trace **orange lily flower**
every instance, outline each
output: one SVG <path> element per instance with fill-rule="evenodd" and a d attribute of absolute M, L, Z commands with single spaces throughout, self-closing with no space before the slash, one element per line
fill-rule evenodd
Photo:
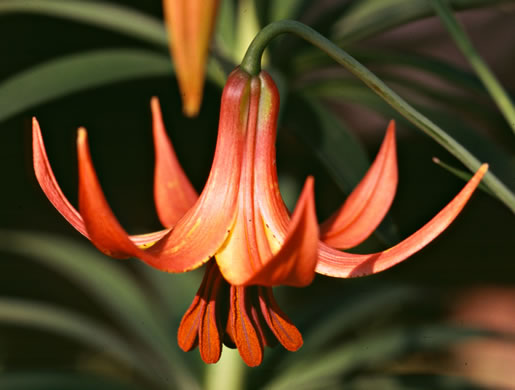
<path fill-rule="evenodd" d="M 170 51 L 174 61 L 178 82 L 182 97 L 184 114 L 191 117 L 197 115 L 200 108 L 203 91 L 205 67 L 211 35 L 214 29 L 219 0 L 163 0 L 164 17 L 169 35 Z"/>
<path fill-rule="evenodd" d="M 53 174 L 46 154 L 38 122 L 33 121 L 33 149 L 35 174 L 44 192 L 59 212 L 103 253 L 116 258 L 137 257 L 149 265 L 166 272 L 185 272 L 196 268 L 214 258 L 206 267 L 204 279 L 192 304 L 182 319 L 178 334 L 179 346 L 187 352 L 198 345 L 203 360 L 208 363 L 215 363 L 220 358 L 222 343 L 237 347 L 244 361 L 250 366 L 260 365 L 263 355 L 263 347 L 280 343 L 288 350 L 295 351 L 302 346 L 302 335 L 279 307 L 273 296 L 272 287 L 278 285 L 307 286 L 317 273 L 338 277 L 349 277 L 373 274 L 395 265 L 419 250 L 435 238 L 452 222 L 471 196 L 487 169 L 484 164 L 452 201 L 421 229 L 390 249 L 369 255 L 347 253 L 340 250 L 355 246 L 364 240 L 376 229 L 392 203 L 397 185 L 397 169 L 394 121 L 390 123 L 378 155 L 366 175 L 340 209 L 319 227 L 315 213 L 312 177 L 307 179 L 292 216 L 284 205 L 279 191 L 275 161 L 275 143 L 279 98 L 277 87 L 265 71 L 254 77 L 237 68 L 230 76 L 222 95 L 219 131 L 213 164 L 204 191 L 198 196 L 180 166 L 165 131 L 157 98 L 152 98 L 153 132 L 156 153 L 154 193 L 157 213 L 166 230 L 139 236 L 129 236 L 118 223 L 105 199 L 92 164 L 85 129 L 79 129 L 77 141 L 79 166 L 79 212 L 72 206 L 61 191 Z"/>

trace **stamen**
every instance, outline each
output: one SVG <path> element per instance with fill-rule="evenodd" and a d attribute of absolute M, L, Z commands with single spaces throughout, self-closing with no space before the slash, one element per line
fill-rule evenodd
<path fill-rule="evenodd" d="M 202 319 L 202 323 L 199 329 L 199 347 L 202 360 L 206 363 L 216 363 L 220 358 L 222 346 L 220 332 L 222 328 L 219 322 L 219 317 L 217 314 L 217 297 L 223 280 L 221 275 L 216 266 L 213 266 L 214 270 L 210 279 L 208 288 L 205 290 L 211 289 L 206 295 L 208 295 L 208 302 L 205 308 Z"/>
<path fill-rule="evenodd" d="M 292 351 L 296 351 L 302 346 L 303 342 L 302 335 L 278 305 L 273 295 L 272 288 L 258 287 L 261 310 L 266 321 L 270 329 L 285 349 Z"/>
<path fill-rule="evenodd" d="M 221 353 L 221 342 L 219 317 L 217 313 L 217 307 L 216 302 L 222 283 L 222 277 L 215 263 L 212 262 L 207 265 L 203 280 L 192 304 L 183 317 L 180 324 L 178 332 L 178 341 L 179 347 L 185 351 L 190 351 L 199 345 L 200 353 L 203 360 L 207 363 L 214 363 L 218 361 Z"/>
<path fill-rule="evenodd" d="M 230 300 L 232 308 L 231 317 L 229 318 L 233 340 L 234 340 L 240 355 L 247 365 L 253 367 L 261 364 L 263 357 L 263 346 L 257 333 L 251 316 L 249 316 L 250 308 L 250 302 L 246 293 L 247 288 L 239 286 L 231 286 Z"/>
<path fill-rule="evenodd" d="M 181 349 L 188 351 L 194 349 L 198 344 L 202 360 L 207 363 L 215 363 L 219 360 L 222 350 L 222 343 L 230 348 L 237 348 L 242 358 L 246 364 L 252 367 L 262 363 L 264 351 L 264 346 L 274 347 L 280 342 L 287 350 L 295 351 L 301 347 L 303 342 L 301 334 L 279 307 L 273 295 L 272 288 L 257 286 L 232 286 L 225 282 L 215 262 L 210 262 L 206 267 L 205 274 L 200 287 L 192 304 L 184 316 L 179 327 L 178 336 L 178 342 Z M 225 304 L 228 300 L 229 306 Z"/>
<path fill-rule="evenodd" d="M 251 300 L 251 312 L 255 327 L 260 338 L 261 342 L 263 346 L 274 347 L 278 344 L 278 340 L 270 329 L 264 317 L 260 306 L 257 285 L 252 287 L 248 287 L 248 294 Z"/>

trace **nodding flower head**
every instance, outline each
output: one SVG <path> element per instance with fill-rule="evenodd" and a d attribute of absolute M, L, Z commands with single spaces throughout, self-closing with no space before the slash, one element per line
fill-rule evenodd
<path fill-rule="evenodd" d="M 110 208 L 100 187 L 90 156 L 86 130 L 79 129 L 77 140 L 79 167 L 79 211 L 75 209 L 62 193 L 52 172 L 45 150 L 38 122 L 33 121 L 33 152 L 35 173 L 41 187 L 56 209 L 103 253 L 116 258 L 136 257 L 151 266 L 166 272 L 185 272 L 207 264 L 204 279 L 192 304 L 184 316 L 178 331 L 179 346 L 188 351 L 198 345 L 203 360 L 208 363 L 216 362 L 220 356 L 222 343 L 237 347 L 244 361 L 251 366 L 260 365 L 263 355 L 263 347 L 281 343 L 287 350 L 296 351 L 302 344 L 302 335 L 278 306 L 271 289 L 278 285 L 305 286 L 311 283 L 316 273 L 342 278 L 368 275 L 382 271 L 402 261 L 421 249 L 442 232 L 458 215 L 474 191 L 487 169 L 487 164 L 483 165 L 452 201 L 424 226 L 403 241 L 384 251 L 370 254 L 354 254 L 343 251 L 361 243 L 377 228 L 393 201 L 398 181 L 394 121 L 390 122 L 378 154 L 367 173 L 341 207 L 325 222 L 318 224 L 315 211 L 312 177 L 308 177 L 292 215 L 285 206 L 279 191 L 275 161 L 276 126 L 279 107 L 279 94 L 271 77 L 265 71 L 253 77 L 237 67 L 229 77 L 222 96 L 218 138 L 212 167 L 203 191 L 198 195 L 181 168 L 163 125 L 159 104 L 156 98 L 152 98 L 153 134 L 156 153 L 154 195 L 157 213 L 165 229 L 144 235 L 130 235 L 121 227 Z"/>

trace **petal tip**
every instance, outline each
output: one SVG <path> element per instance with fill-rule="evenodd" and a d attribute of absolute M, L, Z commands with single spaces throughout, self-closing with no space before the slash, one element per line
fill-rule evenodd
<path fill-rule="evenodd" d="M 83 141 L 87 139 L 87 130 L 83 127 L 79 127 L 77 131 L 77 137 L 79 141 Z"/>
<path fill-rule="evenodd" d="M 160 111 L 160 102 L 158 97 L 156 96 L 152 96 L 150 100 L 151 111 L 154 113 L 157 111 Z"/>
<path fill-rule="evenodd" d="M 197 116 L 200 110 L 201 98 L 196 96 L 183 96 L 183 114 L 188 117 L 193 117 Z"/>

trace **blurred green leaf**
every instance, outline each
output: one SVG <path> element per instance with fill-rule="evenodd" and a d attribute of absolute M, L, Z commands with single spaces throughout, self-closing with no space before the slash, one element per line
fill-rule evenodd
<path fill-rule="evenodd" d="M 201 283 L 204 270 L 203 268 L 182 274 L 171 275 L 143 264 L 137 264 L 138 274 L 145 278 L 153 291 L 157 296 L 160 301 L 160 306 L 167 310 L 159 315 L 169 318 L 170 327 L 177 328 L 182 317 L 192 302 Z M 170 279 L 173 278 L 173 283 Z"/>
<path fill-rule="evenodd" d="M 282 389 L 308 389 L 314 384 L 337 376 L 341 378 L 357 369 L 362 369 L 387 362 L 415 351 L 434 349 L 445 347 L 460 342 L 480 337 L 493 336 L 493 332 L 477 329 L 439 325 L 429 326 L 421 327 L 388 329 L 373 335 L 362 336 L 350 342 L 344 343 L 330 350 L 326 349 L 318 354 L 312 354 L 310 360 L 293 365 L 285 369 L 268 384 L 267 389 L 277 390 Z"/>
<path fill-rule="evenodd" d="M 215 38 L 217 47 L 219 48 L 224 56 L 229 59 L 233 59 L 233 53 L 235 48 L 236 36 L 235 38 L 236 31 L 235 22 L 236 24 L 235 15 L 235 3 L 231 0 L 221 0 L 221 1 L 218 13 L 217 22 L 215 30 Z"/>
<path fill-rule="evenodd" d="M 236 41 L 234 47 L 232 60 L 237 64 L 240 63 L 247 50 L 250 43 L 261 29 L 257 8 L 260 5 L 253 0 L 238 0 L 235 36 Z M 266 56 L 263 60 L 265 64 L 267 60 Z"/>
<path fill-rule="evenodd" d="M 172 340 L 174 335 L 169 334 L 162 314 L 151 299 L 143 294 L 142 290 L 133 277 L 116 264 L 115 260 L 106 258 L 91 247 L 77 244 L 72 241 L 43 233 L 27 233 L 7 231 L 1 231 L 0 236 L 0 250 L 29 258 L 51 268 L 60 273 L 65 277 L 73 280 L 87 292 L 95 297 L 96 301 L 108 311 L 119 324 L 131 330 L 134 334 L 148 345 L 151 351 L 157 356 L 165 371 L 171 374 L 170 381 L 174 382 L 181 388 L 198 388 L 198 384 L 186 367 L 177 352 L 177 347 Z"/>
<path fill-rule="evenodd" d="M 336 39 L 341 45 L 347 45 L 369 37 L 397 26 L 405 24 L 411 21 L 434 15 L 430 3 L 426 0 L 362 0 L 353 3 L 353 7 L 336 23 L 332 38 Z M 480 7 L 493 6 L 511 0 L 451 0 L 450 2 L 455 10 L 461 10 Z"/>
<path fill-rule="evenodd" d="M 367 289 L 367 291 L 354 293 L 352 297 L 340 302 L 340 307 L 324 318 L 319 318 L 315 325 L 304 333 L 305 344 L 300 352 L 292 357 L 291 361 L 310 358 L 312 353 L 325 347 L 330 347 L 330 342 L 353 328 L 366 323 L 372 317 L 376 316 L 385 311 L 389 312 L 419 297 L 420 293 L 416 288 L 405 286 L 384 286 Z"/>
<path fill-rule="evenodd" d="M 138 50 L 112 49 L 94 51 L 72 55 L 52 60 L 23 71 L 0 83 L 0 121 L 45 102 L 71 94 L 75 92 L 129 79 L 160 76 L 172 74 L 172 64 L 167 56 L 148 51 Z"/>
<path fill-rule="evenodd" d="M 346 390 L 436 390 L 486 390 L 486 388 L 475 384 L 466 379 L 455 376 L 450 376 L 434 374 L 401 374 L 395 375 L 374 376 L 370 375 L 359 377 L 344 385 Z M 333 387 L 326 387 L 327 390 Z"/>
<path fill-rule="evenodd" d="M 303 110 L 307 109 L 314 114 L 318 126 L 314 128 L 310 126 L 294 126 L 293 131 L 304 140 L 306 144 L 313 148 L 318 158 L 326 165 L 334 179 L 345 193 L 349 193 L 359 182 L 368 170 L 370 163 L 367 153 L 362 144 L 347 127 L 340 118 L 338 118 L 320 102 L 320 100 L 311 95 L 303 95 L 302 97 L 308 107 L 294 107 L 289 110 L 290 116 L 286 122 L 297 122 L 291 116 L 299 115 Z"/>
<path fill-rule="evenodd" d="M 6 390 L 94 390 L 143 390 L 144 388 L 140 387 L 133 383 L 123 382 L 110 377 L 102 377 L 94 375 L 89 375 L 81 373 L 60 372 L 48 371 L 43 372 L 33 371 L 21 371 L 17 372 L 2 372 L 0 375 L 0 388 Z"/>
<path fill-rule="evenodd" d="M 374 66 L 386 66 L 390 69 L 407 69 L 426 74 L 432 75 L 437 77 L 447 84 L 452 85 L 458 89 L 462 89 L 487 96 L 486 91 L 478 78 L 472 73 L 464 70 L 452 64 L 436 58 L 419 54 L 400 52 L 396 50 L 388 50 L 376 48 L 372 50 L 361 50 L 356 48 L 349 51 L 357 60 L 365 64 L 369 67 Z M 316 48 L 310 47 L 297 54 L 293 60 L 295 72 L 299 74 L 303 73 L 323 67 L 334 66 L 334 61 L 323 52 Z"/>
<path fill-rule="evenodd" d="M 464 29 L 454 16 L 453 12 L 446 2 L 441 0 L 434 0 L 428 3 L 432 5 L 436 13 L 462 53 L 476 73 L 504 116 L 507 122 L 515 134 L 515 107 L 511 101 L 510 97 L 487 64 L 481 57 L 468 37 Z"/>
<path fill-rule="evenodd" d="M 301 11 L 304 10 L 309 2 L 306 0 L 287 0 L 275 1 L 271 0 L 269 4 L 270 5 L 268 23 L 275 21 L 286 19 L 298 19 Z"/>
<path fill-rule="evenodd" d="M 54 0 L 2 0 L 0 3 L 0 14 L 17 12 L 28 13 L 36 13 L 56 17 L 69 19 L 109 29 L 113 31 L 131 36 L 153 44 L 167 48 L 168 44 L 166 32 L 163 22 L 160 20 L 133 9 L 112 3 L 96 1 Z"/>
<path fill-rule="evenodd" d="M 106 353 L 135 370 L 140 372 L 151 381 L 155 381 L 155 369 L 148 365 L 149 361 L 142 359 L 141 352 L 133 349 L 113 331 L 95 322 L 89 318 L 52 305 L 19 299 L 0 297 L 0 322 L 12 324 L 18 326 L 39 328 L 49 332 L 68 337 Z"/>
<path fill-rule="evenodd" d="M 490 171 L 495 172 L 506 185 L 513 186 L 512 174 L 515 169 L 515 160 L 507 153 L 482 133 L 474 131 L 465 125 L 455 116 L 442 110 L 420 105 L 414 105 L 415 109 L 431 118 L 447 129 L 448 134 L 454 138 L 484 161 L 490 163 Z M 340 102 L 345 101 L 359 104 L 369 108 L 388 118 L 395 118 L 410 127 L 414 126 L 400 115 L 370 89 L 357 80 L 342 78 L 330 78 L 319 80 L 303 87 L 301 92 L 321 98 L 335 98 Z"/>
<path fill-rule="evenodd" d="M 447 84 L 451 84 L 460 89 L 466 89 L 472 92 L 479 92 L 486 95 L 486 91 L 477 77 L 472 73 L 450 63 L 437 58 L 425 55 L 388 50 L 375 49 L 373 50 L 353 50 L 352 52 L 358 60 L 365 62 L 369 65 L 381 65 L 411 68 L 418 71 L 427 73 L 431 75 L 436 76 Z"/>

